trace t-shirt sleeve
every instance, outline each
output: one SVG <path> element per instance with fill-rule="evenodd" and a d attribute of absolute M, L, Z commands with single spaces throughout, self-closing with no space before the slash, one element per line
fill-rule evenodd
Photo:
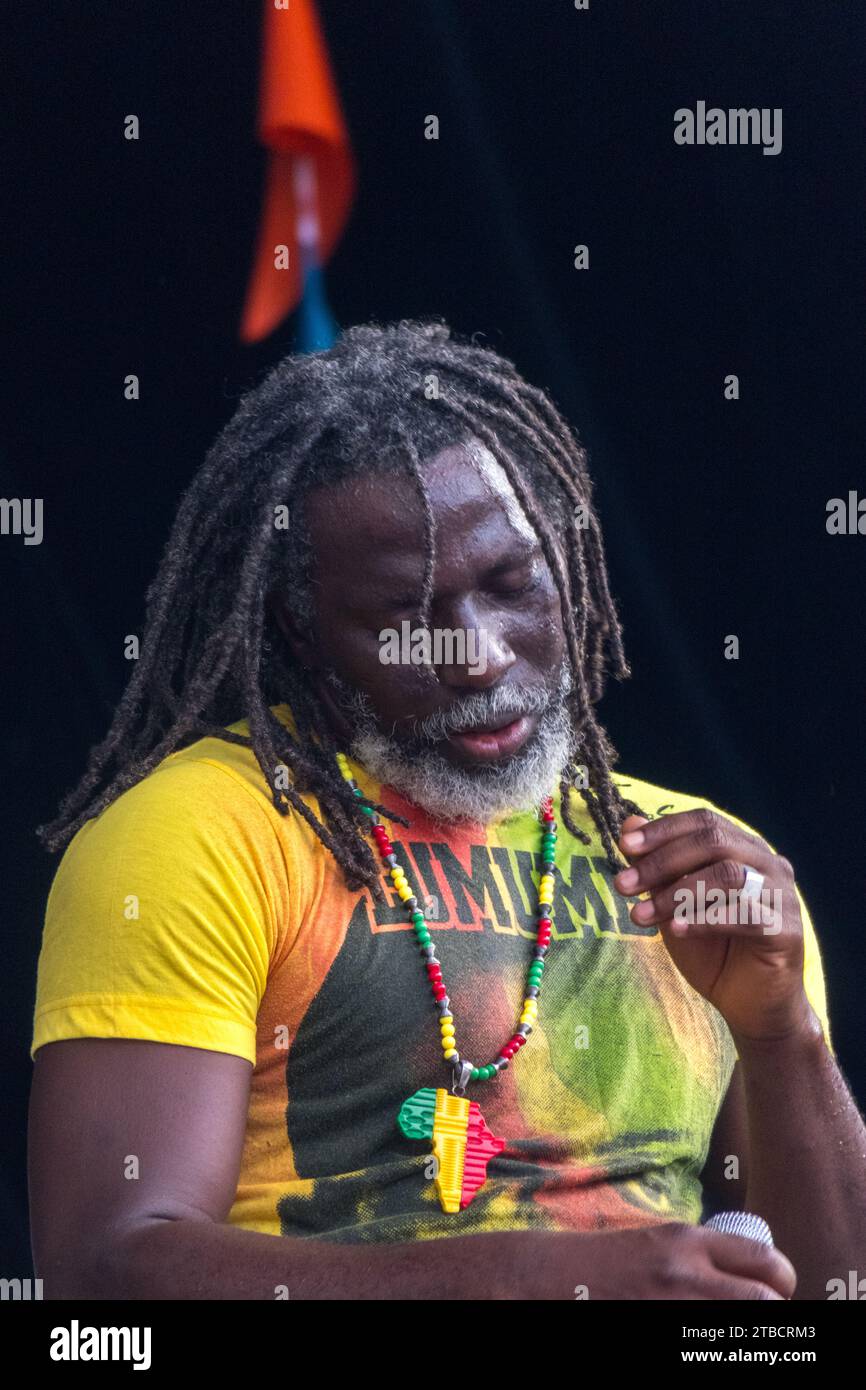
<path fill-rule="evenodd" d="M 211 762 L 170 760 L 83 826 L 65 851 L 50 891 L 39 960 L 31 1056 L 46 1043 L 79 1037 L 124 1038 L 164 1042 L 239 1055 L 256 1065 L 256 1018 L 274 955 L 282 949 L 287 915 L 287 877 L 278 839 L 264 809 L 232 775 Z"/>

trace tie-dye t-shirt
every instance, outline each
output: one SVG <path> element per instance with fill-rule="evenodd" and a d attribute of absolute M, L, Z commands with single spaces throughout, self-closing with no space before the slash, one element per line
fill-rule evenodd
<path fill-rule="evenodd" d="M 722 1017 L 680 977 L 656 928 L 637 928 L 613 885 L 596 831 L 584 810 L 579 821 L 593 841 L 582 845 L 559 823 L 552 935 L 534 1032 L 505 1072 L 468 1090 L 505 1148 L 489 1161 L 487 1182 L 460 1213 L 442 1211 L 432 1178 L 431 1142 L 405 1138 L 396 1123 L 401 1104 L 421 1087 L 448 1087 L 435 1010 L 413 933 L 393 888 L 377 903 L 368 890 L 349 891 L 333 858 L 301 817 L 277 813 L 251 750 L 208 737 L 173 755 L 79 831 L 59 866 L 48 903 L 39 970 L 32 1053 L 47 1042 L 87 1036 L 154 1040 L 239 1055 L 253 1066 L 245 1143 L 230 1223 L 262 1232 L 348 1241 L 398 1241 L 513 1228 L 598 1229 L 702 1217 L 701 1171 L 737 1054 Z M 417 896 L 426 904 L 463 1055 L 482 1065 L 495 1057 L 518 1021 L 532 947 L 541 844 L 538 816 L 528 811 L 484 827 L 436 825 L 349 760 L 363 790 L 409 818 L 411 827 L 390 826 L 396 853 Z M 621 790 L 652 817 L 709 803 L 618 774 Z M 820 955 L 806 914 L 806 990 L 829 1039 Z"/>

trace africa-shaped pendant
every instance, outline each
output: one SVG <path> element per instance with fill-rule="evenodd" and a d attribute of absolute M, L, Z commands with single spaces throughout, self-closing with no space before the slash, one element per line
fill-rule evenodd
<path fill-rule="evenodd" d="M 467 1206 L 486 1181 L 488 1160 L 504 1150 L 505 1141 L 491 1133 L 477 1104 L 444 1089 L 422 1088 L 404 1102 L 398 1114 L 398 1124 L 405 1137 L 416 1140 L 433 1140 L 433 1151 L 437 1167 L 434 1181 L 443 1211 L 455 1214 Z"/>

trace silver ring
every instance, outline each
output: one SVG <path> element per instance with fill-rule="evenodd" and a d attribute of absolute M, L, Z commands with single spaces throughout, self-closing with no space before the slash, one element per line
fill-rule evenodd
<path fill-rule="evenodd" d="M 743 886 L 740 891 L 743 898 L 752 898 L 760 900 L 766 876 L 750 866 L 742 864 L 745 876 Z"/>

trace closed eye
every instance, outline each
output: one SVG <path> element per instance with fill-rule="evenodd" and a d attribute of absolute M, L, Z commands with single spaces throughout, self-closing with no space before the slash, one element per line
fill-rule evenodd
<path fill-rule="evenodd" d="M 537 586 L 537 581 L 533 579 L 527 583 L 517 588 L 503 588 L 495 591 L 498 596 L 508 599 L 513 599 L 522 597 L 527 595 Z"/>
<path fill-rule="evenodd" d="M 539 581 L 539 569 L 536 565 L 527 575 L 525 570 L 521 573 L 503 574 L 494 582 L 490 585 L 489 592 L 499 597 L 514 598 L 524 596 L 536 588 Z"/>

